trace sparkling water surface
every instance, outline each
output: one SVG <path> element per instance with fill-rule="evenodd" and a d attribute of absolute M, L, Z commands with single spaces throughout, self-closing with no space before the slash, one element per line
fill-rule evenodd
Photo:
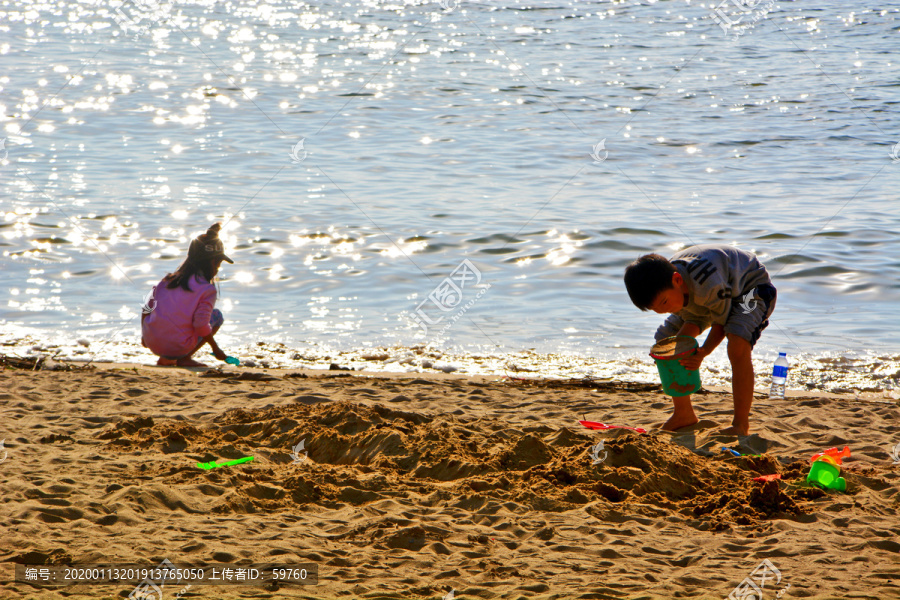
<path fill-rule="evenodd" d="M 422 370 L 423 362 L 464 371 L 653 379 L 648 351 L 661 316 L 635 309 L 621 284 L 624 266 L 646 251 L 670 254 L 690 244 L 724 242 L 758 253 L 779 291 L 777 309 L 755 352 L 758 371 L 765 374 L 780 349 L 793 361 L 789 386 L 890 390 L 899 383 L 900 221 L 896 57 L 900 1 L 869 9 L 841 2 L 759 2 L 747 13 L 727 2 L 725 12 L 739 22 L 725 31 L 713 20 L 718 3 L 658 2 L 172 2 L 116 3 L 14 0 L 0 6 L 0 183 L 0 328 L 7 353 L 50 352 L 64 358 L 151 361 L 139 342 L 140 303 L 152 285 L 182 262 L 190 240 L 218 220 L 234 265 L 222 265 L 219 306 L 227 316 L 220 343 L 229 353 L 276 366 L 327 365 L 335 361 L 390 370 Z M 466 259 L 477 274 L 445 313 L 426 300 Z M 727 382 L 730 372 L 723 348 L 705 362 L 704 381 Z M 421 302 L 432 325 L 424 332 L 414 317 Z"/>

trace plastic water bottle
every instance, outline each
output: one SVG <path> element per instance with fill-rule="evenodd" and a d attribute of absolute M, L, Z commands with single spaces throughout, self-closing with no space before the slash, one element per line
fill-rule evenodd
<path fill-rule="evenodd" d="M 786 381 L 789 364 L 785 352 L 780 352 L 778 357 L 775 362 L 772 373 L 772 380 L 769 397 L 772 399 L 784 399 Z"/>

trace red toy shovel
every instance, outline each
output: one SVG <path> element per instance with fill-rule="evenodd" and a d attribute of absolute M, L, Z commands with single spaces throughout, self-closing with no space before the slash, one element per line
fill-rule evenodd
<path fill-rule="evenodd" d="M 580 424 L 589 429 L 596 430 L 625 429 L 634 431 L 640 433 L 646 433 L 646 430 L 642 428 L 637 428 L 625 426 L 610 425 L 598 422 L 584 420 L 580 420 Z"/>

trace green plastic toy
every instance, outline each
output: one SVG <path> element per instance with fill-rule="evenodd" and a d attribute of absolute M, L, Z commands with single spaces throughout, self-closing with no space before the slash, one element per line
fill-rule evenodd
<path fill-rule="evenodd" d="M 655 360 L 660 376 L 664 393 L 673 397 L 684 396 L 697 392 L 701 387 L 699 370 L 689 370 L 680 364 L 679 360 L 697 352 L 697 340 L 689 336 L 672 336 L 659 341 L 651 350 L 650 356 Z"/>
<path fill-rule="evenodd" d="M 846 490 L 846 482 L 844 478 L 840 477 L 841 467 L 843 458 L 852 456 L 849 447 L 845 446 L 842 451 L 835 447 L 815 454 L 810 458 L 811 464 L 811 468 L 807 478 L 807 483 L 816 483 L 828 489 L 838 490 L 842 492 Z"/>
<path fill-rule="evenodd" d="M 230 466 L 245 463 L 254 460 L 254 457 L 250 456 L 251 457 L 245 457 L 238 459 L 219 464 L 218 465 L 215 461 L 207 463 L 197 463 L 197 467 L 202 469 L 209 470 L 218 467 Z"/>
<path fill-rule="evenodd" d="M 807 482 L 818 484 L 828 489 L 838 490 L 842 492 L 846 490 L 846 482 L 844 478 L 839 476 L 840 472 L 839 468 L 835 465 L 823 460 L 817 460 L 812 463 L 810 472 L 807 477 Z"/>
<path fill-rule="evenodd" d="M 237 358 L 230 356 L 226 356 L 225 361 L 226 363 L 231 365 L 238 366 L 240 365 L 240 360 Z M 214 353 L 211 354 L 214 355 Z"/>

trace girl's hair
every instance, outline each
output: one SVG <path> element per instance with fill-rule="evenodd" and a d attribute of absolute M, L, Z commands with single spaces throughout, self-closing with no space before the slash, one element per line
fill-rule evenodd
<path fill-rule="evenodd" d="M 208 259 L 204 264 L 198 264 L 187 258 L 178 269 L 173 273 L 167 274 L 163 280 L 167 282 L 166 288 L 173 289 L 179 287 L 187 291 L 192 291 L 188 283 L 196 276 L 203 276 L 208 282 L 212 283 L 213 279 L 212 270 L 213 270 L 212 259 Z"/>
<path fill-rule="evenodd" d="M 204 251 L 204 246 L 218 240 L 218 233 L 221 228 L 220 223 L 215 223 L 202 235 L 192 241 L 187 258 L 175 272 L 166 275 L 163 280 L 167 283 L 166 288 L 173 289 L 180 287 L 187 291 L 192 291 L 188 283 L 197 276 L 203 276 L 208 282 L 213 283 L 214 273 L 213 263 L 218 257 L 209 255 L 209 253 Z"/>

